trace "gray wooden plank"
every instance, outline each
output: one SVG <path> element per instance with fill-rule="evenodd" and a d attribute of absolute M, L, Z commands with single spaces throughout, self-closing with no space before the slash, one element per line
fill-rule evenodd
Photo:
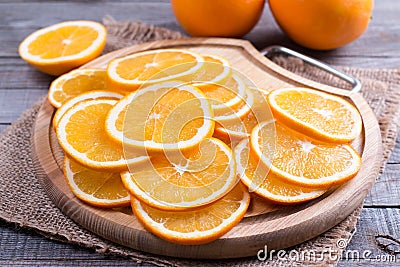
<path fill-rule="evenodd" d="M 115 1 L 75 1 L 71 2 L 67 1 L 32 1 L 22 2 L 17 4 L 13 2 L 0 2 L 0 8 L 5 11 L 5 15 L 0 18 L 0 24 L 2 27 L 23 28 L 30 28 L 41 27 L 65 20 L 87 19 L 92 20 L 101 20 L 105 15 L 109 15 L 119 20 L 139 20 L 148 21 L 157 24 L 168 22 L 174 19 L 170 5 L 168 1 L 157 2 L 151 1 L 129 1 L 125 2 Z"/>
<path fill-rule="evenodd" d="M 370 207 L 379 206 L 377 207 L 387 206 L 391 207 L 396 206 L 400 206 L 400 183 L 399 176 L 400 164 L 388 164 L 384 173 L 377 181 L 369 193 L 365 200 L 364 204 L 366 207 Z"/>
<path fill-rule="evenodd" d="M 0 58 L 0 89 L 11 89 L 15 90 L 20 89 L 41 89 L 48 88 L 51 82 L 55 77 L 45 74 L 39 71 L 18 57 L 16 58 Z"/>
<path fill-rule="evenodd" d="M 397 141 L 396 146 L 389 159 L 388 164 L 400 164 L 400 138 L 398 138 Z"/>
<path fill-rule="evenodd" d="M 4 261 L 0 259 L 0 266 L 29 266 L 52 267 L 59 267 L 57 266 L 63 267 L 67 266 L 88 267 L 97 266 L 102 267 L 106 267 L 125 266 L 129 267 L 136 266 L 155 266 L 150 264 L 136 264 L 131 261 L 127 260 L 103 259 L 88 259 L 70 260 L 66 258 L 61 259 L 57 259 L 39 260 L 34 259 L 30 260 L 18 260 Z"/>
<path fill-rule="evenodd" d="M 119 0 L 117 4 L 110 1 L 91 2 L 87 1 L 76 1 L 72 4 L 53 1 L 19 1 L 22 8 L 8 8 L 16 3 L 10 0 L 0 2 L 1 15 L 0 20 L 0 90 L 0 111 L 6 113 L 6 123 L 15 119 L 45 90 L 51 80 L 48 76 L 40 74 L 21 61 L 18 63 L 17 44 L 29 33 L 41 27 L 66 19 L 91 19 L 100 21 L 105 14 L 111 14 L 116 20 L 141 20 L 145 22 L 168 26 L 175 29 L 179 28 L 169 8 L 167 0 L 160 4 L 155 0 L 148 1 L 138 4 L 139 0 Z M 277 27 L 267 9 L 258 25 L 246 38 L 250 39 L 260 48 L 270 44 L 282 44 L 331 64 L 375 68 L 400 68 L 399 20 L 398 19 L 399 1 L 381 0 L 376 3 L 372 22 L 369 29 L 360 39 L 345 47 L 330 52 L 317 52 L 300 48 L 289 40 Z M 0 223 L 0 265 L 28 266 L 90 266 L 127 266 L 133 262 L 113 257 L 105 257 L 88 250 L 46 239 L 30 232 L 24 233 L 17 229 L 16 232 L 11 228 L 15 240 L 2 243 L 3 227 Z M 372 249 L 375 255 L 385 255 L 375 245 L 373 237 L 376 233 L 390 234 L 399 239 L 399 210 L 395 208 L 385 209 L 376 207 L 398 205 L 398 174 L 400 158 L 399 140 L 397 147 L 389 161 L 386 172 L 377 182 L 375 196 L 372 190 L 365 203 L 369 208 L 363 210 L 354 239 L 350 242 L 349 249 Z M 354 257 L 340 262 L 338 266 L 383 266 L 383 262 L 375 262 L 365 259 L 355 261 Z M 25 246 L 29 251 L 22 257 L 3 259 L 1 254 L 4 249 L 13 256 L 11 249 L 19 250 Z M 6 89 L 15 89 L 19 92 L 5 93 Z M 26 93 L 28 84 L 35 93 Z M 0 118 L 0 130 L 6 127 Z M 32 248 L 40 242 L 42 248 Z M 22 105 L 20 110 L 12 107 Z M 393 262 L 386 266 L 396 266 Z M 21 103 L 15 102 L 15 96 Z M 15 110 L 8 114 L 8 109 Z M 388 194 L 392 197 L 381 197 Z M 32 79 L 35 83 L 32 89 Z M 16 68 L 11 64 L 17 64 Z M 54 242 L 60 246 L 54 246 Z"/>
<path fill-rule="evenodd" d="M 39 100 L 39 98 L 47 93 L 47 87 L 42 89 L 23 89 L 19 90 L 7 89 L 0 89 L 0 123 L 3 124 L 12 122 L 18 118 L 22 113 L 24 111 L 30 107 L 34 103 Z"/>
<path fill-rule="evenodd" d="M 1 132 L 9 126 L 9 124 L 0 124 L 0 132 Z"/>
<path fill-rule="evenodd" d="M 366 198 L 363 206 L 371 207 L 376 206 L 400 206 L 400 181 L 399 177 L 400 163 L 400 134 L 396 140 L 396 144 L 394 150 L 389 159 L 384 172 L 378 179 Z"/>
<path fill-rule="evenodd" d="M 70 265 L 79 264 L 84 267 L 91 263 L 94 266 L 108 266 L 107 264 L 113 262 L 117 265 L 134 264 L 129 260 L 115 256 L 111 256 L 96 254 L 90 249 L 47 239 L 30 230 L 16 227 L 11 224 L 0 221 L 0 264 L 5 263 L 17 265 L 28 262 L 32 264 L 49 264 L 53 265 L 58 263 L 57 262 Z M 378 246 L 378 242 L 384 243 L 376 236 L 383 235 L 388 235 L 396 239 L 400 239 L 400 210 L 393 208 L 364 208 L 361 213 L 361 216 L 357 224 L 355 233 L 343 255 L 341 262 L 346 266 L 344 263 L 361 264 L 369 262 L 374 263 L 373 259 L 383 259 L 385 256 L 389 266 L 396 266 L 400 265 L 400 255 L 397 255 L 396 262 L 393 262 L 393 258 L 388 257 L 390 250 L 383 250 Z M 370 265 L 373 266 L 381 266 L 379 265 Z"/>
<path fill-rule="evenodd" d="M 317 58 L 346 57 L 398 57 L 396 54 L 400 49 L 400 27 L 398 15 L 398 11 L 400 8 L 400 1 L 381 0 L 375 7 L 373 12 L 372 19 L 367 30 L 360 38 L 345 46 L 331 51 L 324 51 L 320 52 L 302 48 L 295 44 L 280 30 L 271 13 L 267 3 L 263 15 L 255 28 L 250 34 L 257 48 L 261 48 L 268 45 L 277 44 L 283 45 L 297 50 L 306 54 L 310 54 Z"/>
<path fill-rule="evenodd" d="M 5 10 L 5 15 L 0 17 L 0 57 L 18 57 L 18 45 L 24 38 L 37 29 L 63 21 L 68 20 L 78 20 L 83 19 L 88 20 L 101 21 L 107 14 L 117 20 L 124 20 L 141 21 L 154 24 L 163 25 L 169 25 L 173 28 L 177 29 L 178 27 L 171 10 L 169 3 L 164 1 L 160 2 L 125 2 L 103 1 L 77 1 L 73 3 L 62 1 L 48 1 L 33 2 L 29 1 L 16 4 L 13 2 L 0 3 L 0 10 Z"/>
<path fill-rule="evenodd" d="M 17 5 L 13 3 L 0 3 L 0 10 L 7 10 L 5 16 L 0 17 L 0 57 L 17 56 L 17 44 L 31 32 L 39 28 L 68 19 L 88 19 L 100 21 L 106 15 L 110 15 L 119 20 L 136 20 L 159 25 L 164 25 L 174 29 L 181 29 L 178 25 L 168 2 L 157 3 L 117 2 L 106 1 L 96 2 L 78 1 L 73 3 L 45 1 L 47 2 L 24 2 Z M 377 6 L 368 30 L 361 38 L 346 46 L 332 51 L 318 52 L 299 47 L 283 34 L 275 22 L 267 5 L 261 19 L 255 28 L 246 38 L 252 40 L 257 48 L 261 48 L 278 43 L 289 47 L 317 58 L 331 59 L 339 58 L 328 63 L 356 66 L 373 64 L 378 58 L 382 60 L 391 57 L 399 58 L 400 46 L 400 27 L 396 10 L 400 9 L 400 2 L 386 0 Z M 395 61 L 391 61 L 393 67 L 399 66 Z M 344 57 L 351 57 L 345 62 L 341 61 Z M 24 11 L 30 10 L 29 15 Z M 42 15 L 45 10 L 46 16 Z"/>
<path fill-rule="evenodd" d="M 394 249 L 399 249 L 400 243 L 389 246 L 386 250 L 380 249 L 379 244 L 384 244 L 383 239 L 378 236 L 387 235 L 400 242 L 400 209 L 396 208 L 364 208 L 361 213 L 361 217 L 357 223 L 356 231 L 343 254 L 341 262 L 342 266 L 347 266 L 346 263 L 352 263 L 356 264 L 361 263 L 378 263 L 375 266 L 381 266 L 379 263 L 383 264 L 384 263 L 390 266 L 400 266 L 400 255 L 397 251 L 394 258 L 389 256 Z"/>
<path fill-rule="evenodd" d="M 337 265 L 337 267 L 366 267 L 364 266 L 372 267 L 390 266 L 389 267 L 399 266 L 399 263 L 387 261 L 377 260 L 371 260 L 359 259 L 361 260 L 356 260 L 340 261 Z"/>
<path fill-rule="evenodd" d="M 94 253 L 94 249 L 86 248 L 70 244 L 48 239 L 38 234 L 32 230 L 18 227 L 13 224 L 2 221 L 0 221 L 0 266 L 4 266 L 1 263 L 4 262 L 13 265 L 17 265 L 27 261 L 31 262 L 33 264 L 41 264 L 37 266 L 43 266 L 42 263 L 55 264 L 68 262 L 68 265 L 75 263 L 80 263 L 85 264 L 96 263 L 100 263 L 100 261 L 116 261 L 121 263 L 125 262 L 132 265 L 135 262 L 122 257 L 102 254 Z"/>

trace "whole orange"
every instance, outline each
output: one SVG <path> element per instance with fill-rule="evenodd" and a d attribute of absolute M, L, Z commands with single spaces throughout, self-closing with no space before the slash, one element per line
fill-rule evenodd
<path fill-rule="evenodd" d="M 250 31 L 257 23 L 262 13 L 265 2 L 265 0 L 170 0 L 172 9 L 178 21 L 186 32 L 193 36 L 209 36 L 232 37 L 241 37 Z"/>
<path fill-rule="evenodd" d="M 320 50 L 327 50 L 337 48 L 352 42 L 363 34 L 367 28 L 370 20 L 373 8 L 373 0 L 269 0 L 269 5 L 273 15 L 280 27 L 292 40 L 301 45 L 308 48 Z"/>

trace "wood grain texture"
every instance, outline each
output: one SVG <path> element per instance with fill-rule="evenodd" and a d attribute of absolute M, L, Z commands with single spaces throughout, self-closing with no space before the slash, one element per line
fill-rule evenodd
<path fill-rule="evenodd" d="M 0 112 L 0 122 L 2 124 L 11 122 L 17 119 L 21 115 L 23 111 L 29 108 L 34 102 L 38 101 L 40 97 L 47 94 L 47 88 L 45 89 L 22 89 L 20 90 L 0 89 L 0 105 L 2 108 Z"/>
<path fill-rule="evenodd" d="M 73 19 L 91 19 L 99 21 L 107 14 L 112 14 L 116 20 L 140 20 L 152 24 L 164 25 L 173 29 L 180 29 L 168 6 L 168 0 L 150 0 L 80 1 L 30 0 L 5 0 L 0 2 L 0 89 L 5 90 L 32 88 L 39 89 L 45 88 L 53 78 L 44 75 L 31 68 L 18 57 L 17 48 L 18 43 L 29 33 L 39 28 L 59 21 Z M 371 68 L 400 68 L 400 57 L 399 22 L 400 2 L 391 0 L 380 0 L 375 2 L 373 18 L 367 32 L 358 40 L 342 48 L 333 51 L 319 52 L 304 49 L 291 42 L 279 29 L 266 6 L 260 22 L 250 34 L 244 37 L 260 48 L 273 43 L 287 46 L 295 50 L 317 58 L 328 63 L 338 65 Z M 108 264 L 126 266 L 133 263 L 128 260 L 123 262 L 98 254 L 87 252 L 87 256 L 81 258 L 78 263 L 72 259 L 75 254 L 84 249 L 66 244 L 57 243 L 57 247 L 52 246 L 55 242 L 31 233 L 23 233 L 13 230 L 15 239 L 8 239 L 7 243 L 1 243 L 0 252 L 8 245 L 12 248 L 17 247 L 19 251 L 30 251 L 22 256 L 17 256 L 14 261 L 3 254 L 0 258 L 0 265 L 9 265 L 52 266 L 56 265 L 103 266 Z M 374 229 L 375 224 L 390 224 L 399 231 L 400 227 L 386 221 L 386 217 L 380 215 L 380 205 L 393 205 L 394 210 L 398 210 L 399 194 L 392 188 L 400 188 L 400 151 L 399 146 L 400 138 L 398 138 L 397 145 L 384 174 L 377 182 L 375 188 L 382 183 L 382 188 L 366 199 L 366 204 L 370 207 L 369 212 L 376 215 L 364 219 L 365 213 L 360 217 L 358 234 L 361 241 L 365 239 L 366 233 L 360 230 L 365 228 Z M 23 108 L 16 105 L 3 107 L 3 103 L 13 103 L 15 94 L 3 94 L 0 100 L 0 114 L 4 112 L 10 114 L 9 109 L 14 109 L 13 114 L 20 114 L 27 107 L 34 103 L 37 99 L 18 97 L 24 101 Z M 351 261 L 341 261 L 338 266 L 362 266 Z M 393 176 L 385 182 L 384 178 L 389 170 L 393 170 Z M 8 228 L 0 223 L 0 242 L 3 237 L 3 231 Z M 382 266 L 378 263 L 363 262 L 363 266 Z M 42 244 L 42 249 L 37 251 L 37 243 Z M 75 251 L 64 251 L 74 247 Z M 0 130 L 6 126 L 0 123 Z M 86 9 L 84 15 L 82 9 L 83 5 Z M 400 264 L 388 264 L 393 267 Z M 386 186 L 389 180 L 391 186 Z M 143 13 L 152 14 L 152 17 Z M 20 90 L 21 96 L 25 93 Z M 374 245 L 364 241 L 370 246 Z M 30 87 L 23 88 L 26 84 Z"/>
<path fill-rule="evenodd" d="M 252 80 L 257 87 L 265 90 L 296 85 L 311 87 L 340 95 L 349 99 L 359 110 L 362 117 L 364 126 L 361 143 L 363 166 L 357 176 L 331 193 L 311 202 L 289 207 L 283 207 L 273 212 L 246 218 L 233 229 L 222 237 L 214 242 L 198 246 L 184 246 L 167 242 L 152 235 L 143 229 L 135 217 L 117 211 L 96 209 L 80 202 L 74 196 L 67 185 L 60 169 L 61 155 L 56 148 L 58 144 L 53 144 L 51 120 L 54 110 L 47 101 L 38 113 L 33 140 L 33 149 L 38 166 L 48 175 L 43 177 L 46 191 L 59 208 L 76 222 L 96 233 L 115 242 L 144 251 L 168 256 L 198 258 L 227 258 L 253 256 L 268 239 L 269 249 L 280 249 L 295 245 L 326 231 L 341 221 L 359 206 L 374 183 L 381 160 L 378 156 L 381 152 L 381 143 L 378 123 L 366 101 L 359 94 L 317 83 L 298 76 L 282 69 L 264 57 L 246 41 L 231 39 L 205 38 L 159 41 L 122 49 L 101 57 L 82 67 L 105 67 L 111 59 L 140 51 L 163 48 L 183 48 L 198 52 L 205 52 L 222 56 L 229 59 L 234 69 L 238 70 Z"/>
<path fill-rule="evenodd" d="M 381 206 L 394 207 L 400 207 L 400 189 L 399 174 L 400 164 L 393 164 L 387 163 L 386 169 L 384 173 L 378 180 L 370 192 L 364 203 L 364 207 L 372 207 L 376 206 L 383 207 Z"/>
<path fill-rule="evenodd" d="M 400 136 L 398 136 L 394 150 L 391 155 L 387 163 L 384 173 L 379 178 L 371 190 L 364 203 L 366 207 L 382 206 L 393 207 L 400 207 L 400 181 L 399 177 L 400 167 Z"/>
<path fill-rule="evenodd" d="M 400 232 L 398 226 L 400 223 L 400 213 L 399 209 L 389 208 L 382 208 L 378 209 L 364 208 L 361 213 L 361 218 L 357 224 L 355 233 L 349 245 L 343 254 L 343 260 L 346 262 L 350 262 L 368 265 L 374 263 L 372 266 L 380 266 L 384 265 L 391 266 L 397 266 L 400 262 L 400 251 L 392 253 L 392 248 L 399 249 L 400 245 Z M 379 244 L 383 243 L 379 236 L 388 234 L 398 241 L 389 241 L 394 245 L 388 246 L 387 250 L 379 246 Z M 368 253 L 363 255 L 364 252 Z"/>
<path fill-rule="evenodd" d="M 6 127 L 7 129 L 7 126 L 11 125 L 7 123 L 1 124 L 0 122 L 0 132 L 4 130 Z"/>
<path fill-rule="evenodd" d="M 45 239 L 40 235 L 29 229 L 20 228 L 0 220 L 0 266 L 85 266 L 133 266 L 135 262 L 126 258 L 117 256 L 94 254 L 94 249 L 85 248 L 63 243 L 53 240 Z M 140 264 L 140 266 L 152 266 L 146 264 L 144 265 Z"/>
<path fill-rule="evenodd" d="M 7 10 L 7 15 L 0 17 L 0 31 L 0 56 L 7 57 L 13 56 L 18 57 L 16 45 L 31 32 L 41 27 L 55 23 L 63 20 L 82 19 L 82 18 L 99 21 L 106 15 L 110 15 L 118 20 L 132 20 L 166 26 L 183 32 L 173 15 L 170 5 L 168 1 L 119 1 L 115 2 L 109 1 L 98 1 L 94 2 L 76 1 L 72 4 L 60 1 L 23 1 L 17 4 L 8 1 L 0 3 L 0 10 Z M 245 38 L 252 41 L 255 46 L 260 49 L 269 45 L 280 44 L 325 61 L 331 64 L 372 67 L 381 64 L 376 60 L 383 59 L 387 60 L 386 67 L 399 67 L 400 51 L 400 35 L 397 12 L 400 8 L 400 3 L 396 1 L 390 2 L 384 1 L 376 6 L 373 14 L 373 18 L 366 33 L 361 38 L 346 46 L 332 51 L 322 52 L 301 48 L 284 35 L 275 22 L 266 4 L 263 15 L 256 26 Z M 27 17 L 26 10 L 30 10 L 29 21 Z M 46 12 L 46 16 L 41 15 Z M 11 30 L 13 34 L 8 34 Z"/>

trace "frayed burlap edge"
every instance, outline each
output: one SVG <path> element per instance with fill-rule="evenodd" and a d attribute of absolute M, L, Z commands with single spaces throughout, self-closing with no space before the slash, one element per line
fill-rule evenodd
<path fill-rule="evenodd" d="M 151 255 L 121 246 L 105 240 L 75 224 L 72 220 L 62 214 L 47 196 L 33 168 L 30 146 L 30 140 L 36 115 L 43 100 L 42 99 L 23 114 L 18 120 L 0 134 L 0 162 L 4 163 L 0 171 L 3 182 L 0 186 L 0 217 L 6 221 L 15 223 L 20 226 L 34 229 L 45 236 L 54 239 L 94 249 L 100 253 L 125 256 L 139 263 L 148 263 L 161 266 L 173 265 L 178 266 L 195 265 L 199 266 L 240 265 L 288 265 L 292 266 L 317 265 L 335 265 L 337 261 L 325 258 L 324 261 L 316 261 L 312 259 L 306 259 L 300 262 L 291 261 L 288 256 L 290 251 L 314 250 L 318 258 L 321 251 L 331 248 L 336 251 L 338 259 L 343 250 L 337 247 L 337 241 L 341 239 L 348 240 L 359 216 L 361 206 L 342 222 L 325 233 L 293 248 L 287 249 L 287 256 L 284 261 L 279 261 L 276 257 L 271 260 L 260 262 L 255 257 L 229 260 L 205 261 L 198 260 L 194 261 Z M 384 165 L 394 146 L 398 126 L 395 122 L 394 118 L 399 115 L 399 72 L 391 70 L 375 70 L 348 68 L 344 68 L 344 71 L 359 77 L 362 82 L 371 83 L 372 87 L 364 91 L 364 95 L 377 115 L 381 128 L 384 145 L 385 156 Z M 172 39 L 181 38 L 182 34 L 158 27 L 150 26 L 142 23 L 126 22 L 118 22 L 106 17 L 105 21 L 109 34 L 107 45 L 107 51 L 143 42 L 169 38 Z M 294 63 L 289 59 L 281 59 L 280 64 L 295 72 L 299 72 L 306 76 L 310 75 L 308 67 L 299 63 Z M 322 73 L 310 72 L 320 81 Z M 377 90 L 381 87 L 381 91 Z"/>

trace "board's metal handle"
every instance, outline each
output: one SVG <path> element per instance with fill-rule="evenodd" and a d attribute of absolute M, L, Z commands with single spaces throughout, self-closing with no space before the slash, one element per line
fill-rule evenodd
<path fill-rule="evenodd" d="M 280 46 L 271 46 L 261 50 L 261 54 L 268 57 L 274 54 L 284 54 L 298 58 L 309 64 L 319 68 L 335 76 L 344 80 L 352 85 L 351 92 L 360 92 L 362 87 L 360 81 L 352 76 L 344 73 L 322 62 L 299 53 L 287 48 Z"/>

